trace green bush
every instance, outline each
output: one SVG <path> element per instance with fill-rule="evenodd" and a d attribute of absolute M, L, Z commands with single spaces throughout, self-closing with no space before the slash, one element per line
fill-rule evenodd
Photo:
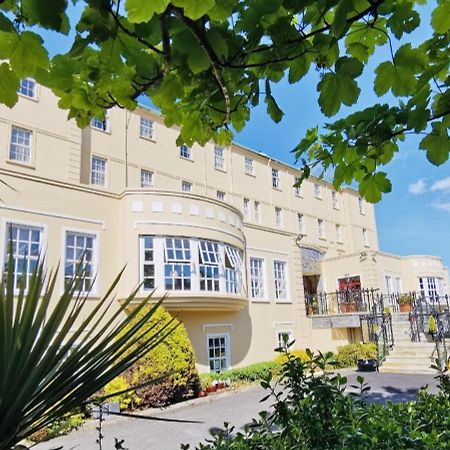
<path fill-rule="evenodd" d="M 280 370 L 281 366 L 277 361 L 271 361 L 267 362 L 260 362 L 244 367 L 231 369 L 217 373 L 213 372 L 202 374 L 200 376 L 201 384 L 203 388 L 209 385 L 216 380 L 229 380 L 234 384 L 242 384 L 255 382 L 265 378 L 270 374 L 275 374 Z"/>
<path fill-rule="evenodd" d="M 197 395 L 200 387 L 199 380 L 195 365 L 195 356 L 193 348 L 184 325 L 173 318 L 163 307 L 159 307 L 146 326 L 141 328 L 141 334 L 152 328 L 154 332 L 162 329 L 166 323 L 172 320 L 179 325 L 155 348 L 144 356 L 120 376 L 113 380 L 119 391 L 127 388 L 127 385 L 134 386 L 140 385 L 153 380 L 159 380 L 153 384 L 137 389 L 134 397 L 129 392 L 116 399 L 125 408 L 132 408 L 138 405 L 142 408 L 151 407 L 159 407 L 191 398 Z M 136 317 L 137 322 L 145 310 Z M 112 394 L 111 384 L 108 389 Z"/>
<path fill-rule="evenodd" d="M 30 436 L 30 440 L 34 442 L 41 442 L 49 440 L 54 438 L 60 436 L 67 434 L 72 430 L 76 429 L 84 423 L 85 419 L 85 414 L 81 412 L 77 412 L 73 414 L 67 414 L 60 419 L 55 421 L 47 427 L 41 429 Z"/>
<path fill-rule="evenodd" d="M 337 364 L 338 368 L 352 367 L 356 365 L 358 359 L 376 359 L 377 355 L 376 343 L 369 343 L 365 344 L 359 343 L 354 343 L 338 347 L 338 352 L 335 357 Z"/>
<path fill-rule="evenodd" d="M 445 374 L 440 376 L 440 391 L 438 395 L 429 394 L 425 391 L 420 391 L 415 401 L 403 403 L 369 404 L 367 400 L 368 387 L 362 377 L 358 377 L 360 392 L 355 397 L 345 394 L 346 379 L 340 374 L 327 373 L 326 368 L 333 364 L 334 355 L 330 353 L 325 355 L 320 354 L 305 362 L 300 359 L 289 356 L 281 371 L 280 378 L 274 383 L 270 374 L 260 383 L 267 391 L 267 396 L 273 400 L 270 413 L 263 412 L 241 431 L 237 431 L 227 423 L 223 432 L 215 433 L 211 439 L 197 446 L 196 450 L 318 450 L 328 449 L 341 450 L 353 449 L 357 450 L 416 449 L 426 450 L 449 449 L 450 435 L 450 382 Z M 190 445 L 184 445 L 182 449 L 187 450 Z M 317 375 L 317 369 L 324 371 Z"/>

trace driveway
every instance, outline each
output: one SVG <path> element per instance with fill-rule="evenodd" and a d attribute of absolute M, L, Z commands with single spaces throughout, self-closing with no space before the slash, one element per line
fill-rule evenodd
<path fill-rule="evenodd" d="M 225 421 L 241 427 L 270 406 L 270 399 L 264 403 L 259 403 L 265 392 L 258 386 L 253 386 L 233 391 L 229 391 L 176 405 L 160 410 L 151 410 L 139 413 L 142 418 L 136 419 L 121 417 L 108 418 L 103 425 L 104 440 L 103 450 L 114 450 L 114 437 L 125 440 L 124 447 L 130 450 L 179 450 L 182 443 L 190 443 L 192 448 L 209 436 L 210 432 L 222 428 Z M 435 380 L 429 375 L 411 375 L 372 373 L 362 374 L 372 388 L 368 400 L 378 402 L 390 400 L 398 402 L 414 399 L 415 393 L 420 386 L 428 385 L 430 392 L 437 392 Z M 98 450 L 96 422 L 90 421 L 86 425 L 66 436 L 32 447 L 37 450 L 49 450 L 59 448 L 66 450 Z M 348 385 L 356 384 L 357 373 L 353 370 L 341 371 L 341 374 L 348 376 Z M 159 419 L 172 419 L 170 423 Z M 348 391 L 355 390 L 349 387 Z"/>

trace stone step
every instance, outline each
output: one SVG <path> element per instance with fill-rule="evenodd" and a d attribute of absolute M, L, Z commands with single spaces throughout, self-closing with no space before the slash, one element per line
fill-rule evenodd
<path fill-rule="evenodd" d="M 407 368 L 403 366 L 398 366 L 386 367 L 382 365 L 379 370 L 382 373 L 391 373 L 412 374 L 436 374 L 436 370 L 429 368 L 430 369 L 419 368 L 421 369 L 411 368 Z"/>
<path fill-rule="evenodd" d="M 388 368 L 391 367 L 400 367 L 416 369 L 427 369 L 431 368 L 431 363 L 432 365 L 433 361 L 424 361 L 422 360 L 414 361 L 396 360 L 392 361 L 388 359 L 387 360 L 383 362 L 382 367 Z"/>
<path fill-rule="evenodd" d="M 429 355 L 403 355 L 391 354 L 387 357 L 385 362 L 392 363 L 404 364 L 409 365 L 422 365 L 429 366 L 435 360 Z"/>

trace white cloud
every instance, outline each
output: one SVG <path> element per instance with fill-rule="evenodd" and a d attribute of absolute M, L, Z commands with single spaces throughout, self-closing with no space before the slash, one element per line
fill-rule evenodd
<path fill-rule="evenodd" d="M 426 192 L 426 187 L 427 187 L 425 182 L 424 179 L 420 179 L 414 183 L 413 183 L 408 186 L 408 192 L 414 195 L 418 195 L 423 193 Z"/>
<path fill-rule="evenodd" d="M 432 191 L 440 191 L 438 190 L 446 191 L 450 191 L 450 177 L 446 177 L 433 183 L 433 184 L 430 189 Z"/>
<path fill-rule="evenodd" d="M 430 205 L 435 209 L 444 211 L 450 213 L 450 202 L 443 203 L 441 202 L 436 202 Z"/>

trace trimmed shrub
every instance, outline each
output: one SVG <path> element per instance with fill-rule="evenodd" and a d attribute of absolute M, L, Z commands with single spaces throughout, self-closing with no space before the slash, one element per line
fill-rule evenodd
<path fill-rule="evenodd" d="M 116 391 L 127 389 L 126 385 L 135 386 L 154 380 L 163 379 L 150 385 L 137 389 L 135 395 L 128 393 L 122 395 L 116 400 L 124 407 L 129 409 L 139 405 L 140 408 L 159 407 L 185 400 L 196 396 L 200 388 L 199 379 L 195 365 L 195 356 L 193 348 L 184 325 L 173 318 L 163 307 L 159 307 L 145 327 L 141 329 L 141 334 L 152 327 L 154 332 L 163 329 L 165 325 L 172 320 L 178 325 L 156 348 L 146 354 L 130 368 L 112 382 L 115 386 L 122 387 Z M 144 310 L 135 320 L 139 320 Z"/>
<path fill-rule="evenodd" d="M 30 436 L 30 440 L 34 442 L 41 442 L 49 440 L 54 438 L 60 436 L 67 434 L 72 430 L 76 429 L 84 423 L 85 419 L 84 413 L 80 412 L 76 412 L 76 413 L 64 415 L 62 418 L 53 422 L 48 426 L 39 430 Z"/>
<path fill-rule="evenodd" d="M 200 376 L 202 387 L 205 387 L 209 385 L 215 380 L 229 380 L 235 384 L 242 384 L 256 382 L 267 377 L 270 374 L 275 374 L 280 370 L 281 366 L 277 361 L 270 361 L 268 362 L 260 362 L 245 367 L 232 369 L 217 373 L 214 372 L 202 374 Z"/>
<path fill-rule="evenodd" d="M 286 362 L 288 358 L 288 354 L 290 355 L 296 358 L 299 358 L 302 362 L 306 362 L 310 360 L 311 359 L 307 352 L 304 350 L 291 350 L 293 351 L 289 351 L 287 355 L 286 353 L 282 353 L 277 357 L 275 361 L 281 366 L 282 365 Z"/>
<path fill-rule="evenodd" d="M 369 343 L 365 344 L 359 343 L 353 343 L 338 347 L 338 352 L 335 358 L 339 368 L 351 367 L 356 366 L 358 359 L 376 359 L 377 355 L 376 343 Z"/>
<path fill-rule="evenodd" d="M 133 391 L 129 391 L 129 392 L 108 398 L 108 402 L 118 402 L 121 410 L 130 409 L 134 409 L 134 407 L 140 404 L 141 400 L 137 394 Z M 118 376 L 109 383 L 104 387 L 104 392 L 107 396 L 116 392 L 120 392 L 130 388 L 131 386 L 127 379 L 122 376 Z"/>

